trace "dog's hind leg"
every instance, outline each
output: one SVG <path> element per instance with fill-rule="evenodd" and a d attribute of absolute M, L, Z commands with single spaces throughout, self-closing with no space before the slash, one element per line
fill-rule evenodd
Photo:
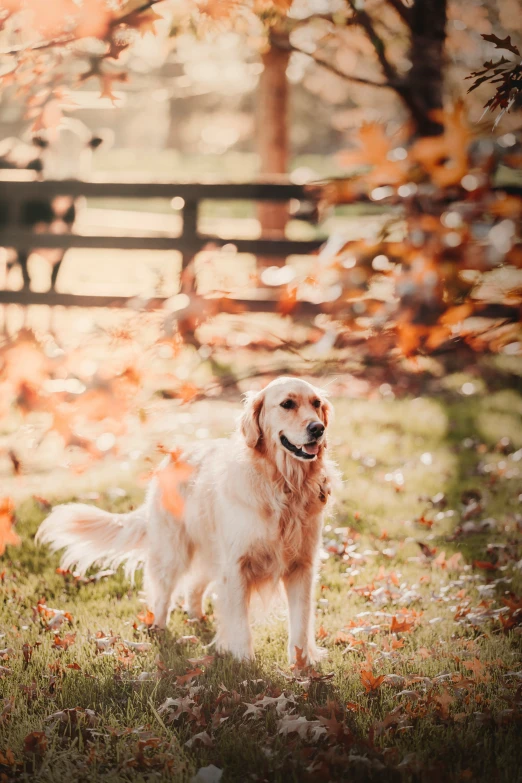
<path fill-rule="evenodd" d="M 190 619 L 200 619 L 204 616 L 203 601 L 205 592 L 210 582 L 209 578 L 204 575 L 201 571 L 197 570 L 189 576 L 186 592 L 186 610 Z"/>
<path fill-rule="evenodd" d="M 154 614 L 154 625 L 159 628 L 165 628 L 175 593 L 180 582 L 187 573 L 192 559 L 192 546 L 180 528 L 177 535 L 161 537 L 154 542 L 150 548 L 148 553 L 144 571 L 144 585 L 148 603 Z"/>

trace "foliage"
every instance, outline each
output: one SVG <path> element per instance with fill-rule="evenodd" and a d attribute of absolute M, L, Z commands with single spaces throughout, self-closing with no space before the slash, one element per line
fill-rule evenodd
<path fill-rule="evenodd" d="M 335 268 L 342 290 L 328 307 L 349 329 L 348 341 L 361 331 L 367 339 L 362 349 L 382 358 L 399 348 L 406 357 L 418 351 L 435 352 L 463 341 L 477 349 L 501 350 L 520 338 L 520 242 L 516 226 L 522 213 L 522 198 L 494 188 L 495 165 L 490 145 L 474 144 L 461 104 L 437 116 L 445 130 L 442 135 L 408 142 L 404 133 L 392 137 L 374 123 L 363 126 L 358 135 L 358 148 L 341 156 L 341 164 L 354 170 L 353 176 L 325 184 L 322 194 L 325 203 L 351 203 L 365 198 L 392 207 L 379 237 L 343 244 L 342 238 L 332 237 L 319 256 L 325 268 Z M 499 269 L 504 269 L 504 290 L 496 284 Z"/>
<path fill-rule="evenodd" d="M 482 35 L 485 40 L 494 44 L 497 49 L 508 51 L 515 56 L 516 60 L 510 60 L 502 56 L 500 60 L 485 62 L 481 70 L 473 72 L 470 77 L 475 80 L 469 89 L 470 93 L 484 83 L 488 83 L 496 89 L 485 105 L 485 108 L 493 111 L 500 109 L 496 122 L 500 121 L 504 113 L 509 111 L 519 100 L 522 87 L 522 65 L 520 52 L 509 36 L 502 40 L 497 35 Z"/>
<path fill-rule="evenodd" d="M 9 548 L 3 560 L 0 587 L 3 601 L 0 724 L 0 772 L 8 782 L 37 776 L 42 780 L 189 780 L 202 768 L 211 768 L 212 780 L 242 781 L 249 778 L 275 780 L 460 780 L 516 780 L 521 759 L 519 737 L 521 715 L 520 594 L 521 525 L 518 496 L 522 490 L 521 396 L 504 392 L 467 397 L 449 390 L 464 383 L 456 377 L 443 381 L 436 398 L 391 401 L 334 399 L 337 415 L 331 442 L 346 480 L 336 517 L 326 529 L 317 599 L 317 638 L 329 653 L 320 671 L 287 668 L 284 621 L 278 615 L 255 627 L 257 663 L 242 666 L 206 647 L 214 634 L 212 607 L 203 623 L 190 623 L 180 610 L 175 611 L 165 637 L 155 635 L 139 598 L 139 586 L 131 588 L 121 571 L 82 577 L 56 569 L 57 558 L 34 546 L 31 538 L 50 504 L 66 497 L 26 499 L 15 507 L 22 548 Z M 107 476 L 97 501 L 114 511 L 126 511 L 141 499 L 135 489 L 116 493 Z M 73 477 L 66 492 L 75 493 Z"/>

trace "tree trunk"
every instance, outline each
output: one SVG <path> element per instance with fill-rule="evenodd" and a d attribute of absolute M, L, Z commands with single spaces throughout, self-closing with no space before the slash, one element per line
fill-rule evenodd
<path fill-rule="evenodd" d="M 289 60 L 289 52 L 273 45 L 262 57 L 264 69 L 260 77 L 258 89 L 257 134 L 257 147 L 260 159 L 260 174 L 267 179 L 272 175 L 285 175 L 288 170 L 289 147 L 288 138 L 288 86 L 286 72 Z M 286 204 L 262 202 L 258 208 L 258 214 L 264 236 L 279 238 L 283 237 L 288 215 L 288 210 Z"/>
<path fill-rule="evenodd" d="M 443 108 L 444 60 L 447 14 L 447 0 L 415 0 L 410 12 L 410 26 L 411 34 L 410 57 L 412 65 L 405 82 L 403 98 L 410 108 L 420 136 L 432 136 L 441 134 L 443 130 L 442 126 L 432 115 L 432 111 Z"/>

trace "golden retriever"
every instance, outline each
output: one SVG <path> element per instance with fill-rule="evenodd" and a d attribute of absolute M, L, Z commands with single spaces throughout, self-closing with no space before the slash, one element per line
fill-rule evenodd
<path fill-rule="evenodd" d="M 247 394 L 238 430 L 231 438 L 211 442 L 193 454 L 182 455 L 194 468 L 184 487 L 183 512 L 176 515 L 166 506 L 158 475 L 152 479 L 144 505 L 130 513 L 118 515 L 84 504 L 58 505 L 41 525 L 36 537 L 56 550 L 64 548 L 63 567 L 77 566 L 81 573 L 93 565 L 114 566 L 125 561 L 128 572 L 143 564 L 146 596 L 159 629 L 166 625 L 173 600 L 182 585 L 185 589 L 187 610 L 192 617 L 202 617 L 204 596 L 211 583 L 216 594 L 217 649 L 243 660 L 254 656 L 248 615 L 252 592 L 276 588 L 282 582 L 287 597 L 289 614 L 289 657 L 315 661 L 320 655 L 314 635 L 313 589 L 323 519 L 335 473 L 334 464 L 326 458 L 326 431 L 332 407 L 321 390 L 298 378 L 281 378 L 269 383 L 263 391 Z"/>

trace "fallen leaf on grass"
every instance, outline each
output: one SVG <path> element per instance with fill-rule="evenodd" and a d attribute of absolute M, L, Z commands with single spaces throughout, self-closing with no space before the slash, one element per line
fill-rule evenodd
<path fill-rule="evenodd" d="M 451 695 L 447 689 L 444 689 L 441 694 L 430 695 L 429 702 L 434 703 L 437 707 L 441 718 L 445 719 L 449 717 L 449 708 L 454 701 L 454 697 Z"/>
<path fill-rule="evenodd" d="M 478 568 L 484 570 L 493 571 L 497 570 L 497 566 L 489 561 L 484 561 L 476 560 L 472 563 L 475 568 Z"/>
<path fill-rule="evenodd" d="M 223 771 L 214 765 L 210 765 L 205 767 L 200 768 L 196 774 L 191 779 L 190 783 L 219 783 L 223 774 Z"/>
<path fill-rule="evenodd" d="M 27 667 L 31 660 L 33 654 L 34 648 L 28 643 L 24 643 L 22 647 L 22 651 L 24 660 L 24 666 Z"/>
<path fill-rule="evenodd" d="M 195 666 L 198 667 L 202 665 L 209 665 L 214 662 L 216 655 L 208 655 L 207 656 L 203 656 L 199 658 L 187 658 L 188 661 Z"/>
<path fill-rule="evenodd" d="M 385 678 L 385 675 L 380 675 L 375 677 L 370 669 L 363 669 L 360 674 L 362 683 L 365 689 L 366 693 L 372 693 L 378 690 Z"/>
<path fill-rule="evenodd" d="M 62 639 L 59 635 L 55 635 L 52 647 L 55 649 L 60 649 L 67 650 L 75 642 L 76 638 L 76 634 L 65 634 Z"/>
<path fill-rule="evenodd" d="M 44 755 L 47 748 L 47 738 L 44 732 L 32 732 L 25 737 L 24 742 L 24 752 L 40 756 Z"/>
<path fill-rule="evenodd" d="M 209 747 L 213 745 L 213 740 L 206 730 L 195 735 L 188 740 L 185 745 L 190 748 L 199 743 L 205 746 Z"/>
<path fill-rule="evenodd" d="M 415 621 L 409 622 L 405 619 L 399 619 L 394 615 L 391 622 L 390 631 L 392 633 L 402 633 L 411 631 L 415 625 Z"/>
<path fill-rule="evenodd" d="M 148 642 L 134 642 L 124 639 L 123 642 L 127 648 L 131 649 L 137 652 L 147 652 L 152 648 L 152 644 Z"/>
<path fill-rule="evenodd" d="M 9 747 L 4 754 L 0 750 L 0 765 L 11 767 L 15 765 L 15 757 L 13 752 Z"/>
<path fill-rule="evenodd" d="M 195 669 L 187 672 L 186 674 L 178 676 L 176 679 L 176 685 L 184 685 L 186 684 L 196 677 L 202 674 L 203 670 L 199 668 Z"/>
<path fill-rule="evenodd" d="M 297 733 L 302 740 L 308 739 L 317 740 L 321 735 L 326 733 L 326 729 L 321 725 L 319 720 L 309 720 L 303 716 L 298 716 L 294 713 L 282 717 L 278 724 L 278 733 L 285 735 L 293 733 Z"/>
<path fill-rule="evenodd" d="M 10 716 L 13 710 L 14 704 L 14 697 L 4 699 L 3 706 L 0 712 L 0 724 L 6 722 Z"/>
<path fill-rule="evenodd" d="M 474 660 L 468 661 L 463 661 L 462 664 L 465 668 L 472 672 L 475 677 L 481 678 L 484 672 L 485 668 L 481 661 L 477 658 L 472 659 Z"/>
<path fill-rule="evenodd" d="M 137 617 L 140 622 L 148 626 L 152 626 L 154 623 L 154 613 L 148 609 L 144 612 L 138 613 Z"/>

